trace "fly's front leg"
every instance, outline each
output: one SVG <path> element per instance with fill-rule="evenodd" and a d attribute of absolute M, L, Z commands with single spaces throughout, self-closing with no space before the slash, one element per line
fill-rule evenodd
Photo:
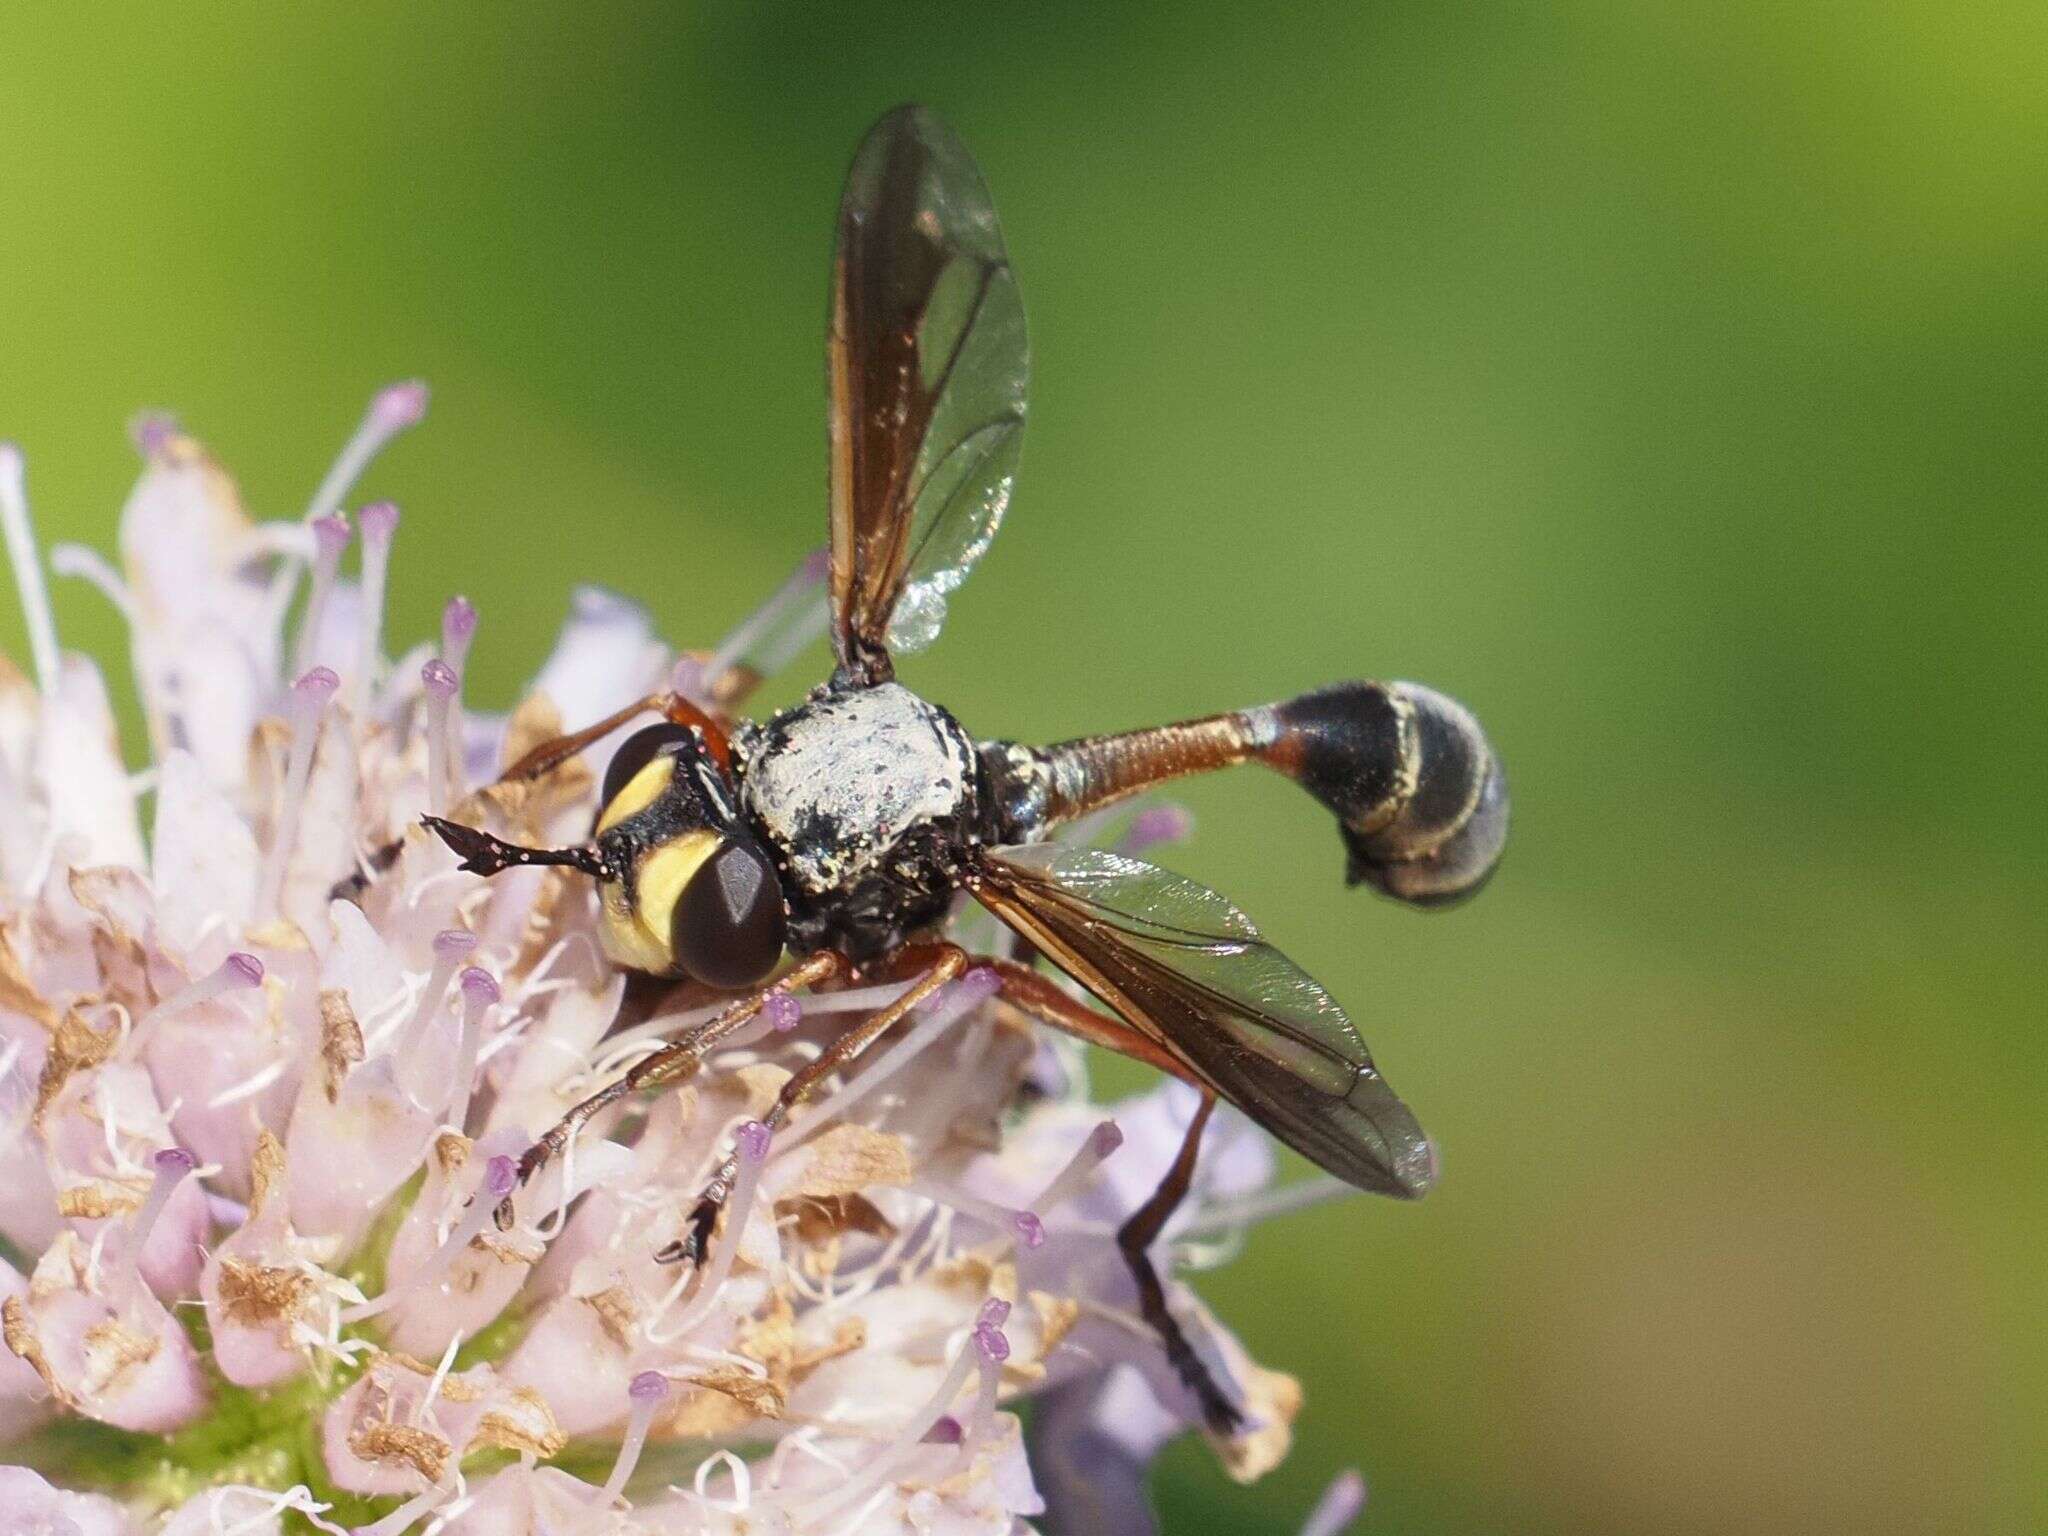
<path fill-rule="evenodd" d="M 651 694 L 578 731 L 549 739 L 534 747 L 500 774 L 498 783 L 539 779 L 642 714 L 657 713 L 675 724 L 696 728 L 721 767 L 731 767 L 725 727 L 679 693 Z"/>
<path fill-rule="evenodd" d="M 709 1053 L 762 1011 L 771 997 L 822 982 L 847 970 L 845 959 L 831 951 L 817 951 L 768 985 L 736 1000 L 711 1019 L 642 1060 L 598 1092 L 574 1106 L 521 1156 L 516 1169 L 521 1187 L 558 1155 L 580 1128 L 605 1109 L 636 1092 L 670 1085 L 694 1077 Z M 509 1195 L 495 1213 L 500 1229 L 512 1222 L 512 1201 Z"/>
<path fill-rule="evenodd" d="M 1230 1435 L 1243 1424 L 1243 1414 L 1208 1369 L 1168 1307 L 1164 1286 L 1150 1256 L 1150 1249 L 1191 1188 L 1200 1139 L 1217 1102 L 1213 1093 L 1205 1091 L 1174 1161 L 1156 1191 L 1117 1231 L 1118 1247 L 1137 1284 L 1142 1318 L 1159 1334 L 1170 1364 L 1199 1402 L 1210 1430 L 1220 1435 Z"/>
<path fill-rule="evenodd" d="M 828 1077 L 857 1060 L 903 1017 L 967 969 L 968 956 L 951 943 L 919 947 L 897 958 L 922 962 L 919 973 L 901 995 L 836 1038 L 822 1053 L 791 1076 L 762 1119 L 771 1132 Z M 684 1236 L 656 1252 L 656 1262 L 702 1262 L 719 1214 L 730 1194 L 738 1171 L 738 1148 L 725 1158 L 688 1219 Z"/>

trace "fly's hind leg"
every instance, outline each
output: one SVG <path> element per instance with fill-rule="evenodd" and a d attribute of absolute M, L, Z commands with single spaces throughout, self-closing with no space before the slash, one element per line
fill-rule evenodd
<path fill-rule="evenodd" d="M 1215 1378 L 1168 1307 L 1164 1285 L 1150 1257 L 1150 1249 L 1191 1188 L 1201 1136 L 1216 1105 L 1215 1095 L 1205 1091 L 1172 1165 L 1153 1194 L 1117 1231 L 1117 1244 L 1138 1288 L 1142 1318 L 1160 1336 L 1168 1361 L 1200 1404 L 1208 1427 L 1219 1435 L 1230 1435 L 1243 1424 L 1243 1414 Z"/>
<path fill-rule="evenodd" d="M 915 979 L 899 996 L 846 1031 L 789 1079 L 762 1119 L 771 1132 L 785 1121 L 789 1113 L 831 1075 L 857 1060 L 897 1022 L 967 968 L 968 956 L 956 945 L 940 943 L 908 950 L 896 958 L 915 967 Z M 684 1235 L 656 1253 L 657 1262 L 702 1262 L 720 1211 L 731 1193 L 738 1171 L 738 1148 L 725 1159 L 689 1217 Z"/>
<path fill-rule="evenodd" d="M 847 969 L 842 957 L 831 951 L 817 951 L 766 986 L 738 998 L 716 1016 L 659 1048 L 593 1095 L 572 1107 L 553 1127 L 523 1153 L 517 1165 L 517 1180 L 522 1187 L 562 1150 L 583 1125 L 610 1106 L 638 1091 L 666 1086 L 693 1077 L 713 1049 L 761 1012 L 771 997 L 830 979 Z M 513 1219 L 509 1195 L 495 1215 L 501 1229 Z"/>

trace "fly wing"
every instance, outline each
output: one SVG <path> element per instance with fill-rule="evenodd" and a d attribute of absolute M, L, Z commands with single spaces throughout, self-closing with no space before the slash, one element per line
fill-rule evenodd
<path fill-rule="evenodd" d="M 970 154 L 947 127 L 923 108 L 905 106 L 886 115 L 865 138 L 850 169 L 839 214 L 828 345 L 832 635 L 841 669 L 866 682 L 889 676 L 889 649 L 915 651 L 937 636 L 949 595 L 992 542 L 1010 497 L 1025 424 L 1028 348 L 1022 306 L 987 188 Z"/>
<path fill-rule="evenodd" d="M 1360 1188 L 1408 1199 L 1425 1193 L 1436 1176 L 1433 1152 L 1412 1114 L 1381 1077 L 1355 1027 L 1329 993 L 1268 942 L 1240 910 L 1209 888 L 1138 860 L 1102 850 L 1042 844 L 989 851 L 968 883 L 975 896 L 1139 1031 L 1153 1038 L 1200 1079 L 1320 1167 Z"/>

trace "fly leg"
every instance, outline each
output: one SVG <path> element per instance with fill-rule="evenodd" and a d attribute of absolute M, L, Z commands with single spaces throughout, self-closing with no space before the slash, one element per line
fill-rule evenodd
<path fill-rule="evenodd" d="M 1219 1435 L 1230 1435 L 1243 1424 L 1243 1414 L 1208 1369 L 1168 1307 L 1163 1283 L 1150 1257 L 1150 1249 L 1190 1189 L 1200 1140 L 1216 1102 L 1213 1092 L 1205 1091 L 1172 1165 L 1153 1194 L 1118 1230 L 1117 1243 L 1138 1287 L 1141 1316 L 1160 1336 L 1168 1361 L 1199 1402 L 1210 1430 Z"/>
<path fill-rule="evenodd" d="M 659 714 L 674 724 L 695 728 L 722 767 L 731 766 L 725 727 L 679 693 L 651 694 L 578 731 L 555 737 L 535 746 L 500 774 L 498 783 L 540 779 L 608 735 L 645 713 Z"/>
<path fill-rule="evenodd" d="M 967 969 L 968 957 L 958 946 L 941 943 L 906 951 L 897 958 L 921 963 L 917 977 L 898 997 L 836 1038 L 827 1048 L 790 1078 L 762 1119 L 771 1132 L 828 1077 L 859 1058 L 909 1012 Z M 705 1190 L 687 1222 L 684 1236 L 656 1252 L 656 1262 L 671 1263 L 686 1260 L 701 1265 L 719 1214 L 730 1195 L 738 1170 L 738 1149 L 728 1155 Z"/>
<path fill-rule="evenodd" d="M 1201 1086 L 1189 1069 L 1151 1038 L 1110 1015 L 1098 1011 L 1073 998 L 1048 977 L 1015 960 L 994 956 L 977 956 L 970 964 L 994 970 L 1000 979 L 1002 998 L 1038 1021 L 1084 1041 L 1139 1061 L 1196 1086 Z"/>
<path fill-rule="evenodd" d="M 817 951 L 765 987 L 738 998 L 716 1016 L 637 1063 L 596 1093 L 573 1107 L 520 1157 L 516 1171 L 521 1187 L 560 1153 L 581 1127 L 605 1109 L 636 1092 L 686 1080 L 696 1074 L 711 1051 L 761 1012 L 770 998 L 841 975 L 847 967 L 843 958 L 832 951 Z M 510 1196 L 496 1211 L 497 1224 L 504 1229 L 512 1220 Z"/>

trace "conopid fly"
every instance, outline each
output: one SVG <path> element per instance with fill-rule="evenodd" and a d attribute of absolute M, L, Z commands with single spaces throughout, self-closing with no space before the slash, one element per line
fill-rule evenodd
<path fill-rule="evenodd" d="M 906 106 L 881 119 L 856 153 L 840 208 L 828 338 L 832 677 L 800 704 L 757 724 L 737 717 L 749 679 L 732 668 L 697 698 L 661 694 L 529 754 L 510 776 L 541 775 L 645 711 L 663 718 L 626 740 L 610 764 L 591 841 L 569 849 L 528 849 L 438 817 L 428 822 L 478 875 L 534 862 L 574 866 L 598 882 L 604 947 L 619 965 L 738 992 L 718 1016 L 632 1068 L 534 1144 L 520 1170 L 528 1177 L 591 1115 L 635 1090 L 680 1081 L 779 993 L 877 975 L 907 982 L 897 999 L 848 1029 L 790 1079 L 766 1118 L 771 1128 L 858 1059 L 911 1009 L 971 965 L 992 965 L 1010 1001 L 1038 1019 L 1176 1074 L 1204 1095 L 1172 1172 L 1120 1234 L 1148 1318 L 1218 1427 L 1239 1417 L 1171 1318 L 1146 1253 L 1187 1187 L 1207 1116 L 1221 1096 L 1324 1169 L 1367 1191 L 1414 1198 L 1434 1179 L 1433 1151 L 1338 1004 L 1217 893 L 1129 856 L 1047 840 L 1051 831 L 1143 789 L 1189 774 L 1255 761 L 1290 777 L 1337 816 L 1350 880 L 1420 907 L 1447 904 L 1478 889 L 1498 860 L 1509 818 L 1502 768 L 1471 714 L 1418 684 L 1348 682 L 1256 709 L 1043 747 L 979 738 L 895 679 L 892 655 L 935 636 L 949 595 L 990 545 L 1010 498 L 1026 415 L 1028 352 L 1023 310 L 986 186 L 964 146 L 927 111 Z M 974 957 L 939 935 L 951 903 L 964 890 L 1093 997 L 1092 1007 L 1012 957 Z M 700 1253 L 731 1184 L 730 1159 L 670 1257 Z"/>

